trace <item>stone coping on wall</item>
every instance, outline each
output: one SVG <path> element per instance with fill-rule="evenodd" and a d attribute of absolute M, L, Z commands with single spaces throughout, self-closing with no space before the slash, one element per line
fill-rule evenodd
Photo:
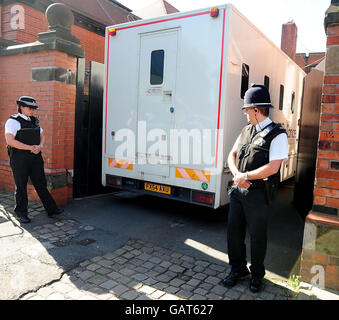
<path fill-rule="evenodd" d="M 76 45 L 66 41 L 56 39 L 55 41 L 47 42 L 44 43 L 37 41 L 33 43 L 16 45 L 0 49 L 0 56 L 5 56 L 31 53 L 44 51 L 55 50 L 59 51 L 78 57 L 84 57 L 84 52 L 81 46 Z"/>
<path fill-rule="evenodd" d="M 0 48 L 6 47 L 10 46 L 17 45 L 17 42 L 11 40 L 3 39 L 5 38 L 0 38 Z"/>
<path fill-rule="evenodd" d="M 315 223 L 328 225 L 332 226 L 337 227 L 339 228 L 339 217 L 330 216 L 326 215 L 322 215 L 315 213 L 311 211 L 307 216 L 306 219 L 307 222 L 311 222 Z"/>
<path fill-rule="evenodd" d="M 338 24 L 339 18 L 339 1 L 337 0 L 331 0 L 331 4 L 327 11 L 326 12 L 324 22 L 325 31 L 327 29 L 329 25 L 334 24 Z"/>

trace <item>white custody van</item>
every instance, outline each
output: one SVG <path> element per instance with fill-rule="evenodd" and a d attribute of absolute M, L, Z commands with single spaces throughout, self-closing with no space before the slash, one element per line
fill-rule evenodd
<path fill-rule="evenodd" d="M 294 176 L 296 164 L 298 128 L 304 73 L 301 68 L 276 46 L 232 5 L 223 5 L 218 7 L 178 13 L 152 19 L 142 20 L 111 26 L 106 28 L 105 79 L 103 125 L 102 184 L 216 208 L 229 202 L 228 191 L 232 177 L 227 165 L 227 156 L 241 130 L 246 124 L 246 117 L 241 109 L 244 93 L 253 82 L 268 85 L 274 107 L 269 115 L 273 121 L 282 123 L 287 131 L 289 139 L 289 160 L 281 167 L 281 181 Z"/>

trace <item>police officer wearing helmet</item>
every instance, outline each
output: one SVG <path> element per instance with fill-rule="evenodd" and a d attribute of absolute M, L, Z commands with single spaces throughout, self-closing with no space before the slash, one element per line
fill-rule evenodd
<path fill-rule="evenodd" d="M 286 132 L 280 124 L 272 122 L 269 117 L 269 109 L 274 108 L 271 103 L 269 92 L 265 86 L 258 84 L 254 84 L 245 92 L 243 109 L 249 124 L 243 128 L 228 156 L 228 165 L 233 175 L 234 183 L 230 191 L 230 203 L 228 219 L 227 234 L 229 262 L 231 266 L 231 273 L 222 281 L 225 286 L 230 287 L 235 286 L 239 279 L 247 277 L 251 273 L 250 287 L 251 292 L 259 292 L 262 288 L 262 280 L 265 274 L 264 262 L 267 244 L 267 226 L 270 209 L 269 205 L 274 197 L 274 192 L 280 180 L 280 168 L 282 161 L 288 160 L 288 140 Z M 250 234 L 251 254 L 251 261 L 250 272 L 247 267 L 245 239 L 246 225 Z"/>
<path fill-rule="evenodd" d="M 38 107 L 36 100 L 28 96 L 23 96 L 17 101 L 18 109 L 18 113 L 10 117 L 5 124 L 5 134 L 10 161 L 10 165 L 12 170 L 16 187 L 15 196 L 16 205 L 14 211 L 21 223 L 29 223 L 28 210 L 28 205 L 27 188 L 28 178 L 30 178 L 43 204 L 48 216 L 59 214 L 63 212 L 63 209 L 58 208 L 54 200 L 47 189 L 47 184 L 44 172 L 44 164 L 41 152 L 44 142 L 43 130 L 40 128 L 38 119 L 33 116 Z"/>

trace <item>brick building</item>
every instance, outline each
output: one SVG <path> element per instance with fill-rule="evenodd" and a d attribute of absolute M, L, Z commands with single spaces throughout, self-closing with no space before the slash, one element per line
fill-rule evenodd
<path fill-rule="evenodd" d="M 304 53 L 296 53 L 296 55 L 295 62 L 307 73 L 308 73 L 314 69 L 320 62 L 324 60 L 325 56 L 325 52 L 313 52 L 308 54 Z"/>
<path fill-rule="evenodd" d="M 281 42 L 281 49 L 293 60 L 307 73 L 308 73 L 315 67 L 323 60 L 325 56 L 325 52 L 314 52 L 306 54 L 307 53 L 296 53 L 297 41 L 297 26 L 293 20 L 289 22 L 282 25 L 282 29 Z"/>

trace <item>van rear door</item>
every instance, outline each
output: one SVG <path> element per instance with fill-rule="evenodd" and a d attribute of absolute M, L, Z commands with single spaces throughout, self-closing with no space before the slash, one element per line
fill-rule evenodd
<path fill-rule="evenodd" d="M 138 171 L 148 174 L 152 174 L 169 177 L 169 163 L 171 159 L 169 140 L 170 136 L 170 129 L 175 127 L 175 92 L 177 61 L 177 52 L 178 30 L 169 30 L 140 34 L 140 41 L 139 81 L 138 96 L 138 140 L 137 149 Z"/>

